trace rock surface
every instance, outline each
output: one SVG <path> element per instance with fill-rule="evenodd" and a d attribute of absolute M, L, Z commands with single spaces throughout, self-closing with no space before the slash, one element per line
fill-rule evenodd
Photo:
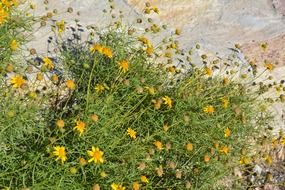
<path fill-rule="evenodd" d="M 210 51 L 216 52 L 217 51 L 222 54 L 229 52 L 227 48 L 231 47 L 236 43 L 247 43 L 253 41 L 262 41 L 279 35 L 285 33 L 285 19 L 281 16 L 285 9 L 285 0 L 260 0 L 256 1 L 250 0 L 240 0 L 236 1 L 228 0 L 206 0 L 208 1 L 195 0 L 191 1 L 187 0 L 178 0 L 180 1 L 170 0 L 166 1 L 162 0 L 158 0 L 153 2 L 154 5 L 159 8 L 160 12 L 159 19 L 163 22 L 168 23 L 174 27 L 179 27 L 183 28 L 183 33 L 180 40 L 184 42 L 184 47 L 188 47 L 195 43 L 199 42 Z M 145 1 L 137 0 L 129 0 L 128 2 L 140 13 L 143 11 Z"/>
<path fill-rule="evenodd" d="M 180 37 L 183 47 L 187 48 L 192 47 L 195 43 L 199 43 L 210 52 L 218 52 L 223 55 L 230 53 L 229 47 L 233 47 L 234 43 L 248 43 L 252 41 L 263 41 L 285 33 L 285 19 L 282 15 L 285 10 L 285 0 L 258 0 L 260 1 L 246 0 L 233 1 L 231 0 L 209 0 L 205 1 L 197 0 L 167 0 L 159 0 L 155 1 L 151 1 L 152 5 L 157 7 L 160 11 L 159 15 L 152 15 L 151 17 L 156 19 L 162 25 L 164 22 L 174 28 L 180 28 L 184 30 Z M 54 17 L 59 19 L 63 17 L 67 21 L 78 19 L 84 24 L 95 24 L 99 26 L 105 25 L 109 23 L 111 19 L 111 15 L 107 13 L 103 14 L 102 10 L 109 7 L 107 0 L 60 0 L 62 1 L 51 0 L 47 6 L 51 12 L 55 8 L 60 12 Z M 113 14 L 118 13 L 119 10 L 123 10 L 125 23 L 133 25 L 138 17 L 143 17 L 143 11 L 146 0 L 113 0 L 116 10 Z M 42 0 L 34 0 L 37 8 L 35 14 L 42 15 L 46 10 Z M 36 39 L 43 39 L 42 36 L 48 32 L 39 31 L 36 35 Z M 66 14 L 67 7 L 74 7 L 74 14 Z M 80 12 L 80 17 L 75 13 L 78 11 Z"/>

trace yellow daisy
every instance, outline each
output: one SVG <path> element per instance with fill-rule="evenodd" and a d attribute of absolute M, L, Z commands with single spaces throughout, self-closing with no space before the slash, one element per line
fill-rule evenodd
<path fill-rule="evenodd" d="M 99 44 L 95 44 L 91 46 L 89 50 L 91 51 L 89 52 L 95 53 L 97 51 L 100 53 L 102 53 L 103 49 L 103 46 Z"/>
<path fill-rule="evenodd" d="M 230 137 L 231 133 L 231 130 L 227 127 L 224 131 L 224 137 L 226 138 Z"/>
<path fill-rule="evenodd" d="M 0 9 L 0 24 L 2 24 L 6 22 L 9 16 L 9 15 L 1 6 Z"/>
<path fill-rule="evenodd" d="M 158 150 L 162 150 L 163 148 L 163 144 L 159 141 L 155 141 L 154 144 Z"/>
<path fill-rule="evenodd" d="M 43 58 L 44 66 L 45 66 L 50 70 L 54 69 L 54 67 L 55 67 L 53 62 L 50 58 L 46 57 Z"/>
<path fill-rule="evenodd" d="M 96 92 L 101 93 L 105 90 L 105 89 L 104 85 L 100 84 L 97 84 L 95 88 Z"/>
<path fill-rule="evenodd" d="M 210 160 L 211 158 L 207 153 L 204 157 L 204 160 L 207 164 Z"/>
<path fill-rule="evenodd" d="M 187 143 L 186 147 L 187 151 L 193 151 L 193 144 L 191 143 Z"/>
<path fill-rule="evenodd" d="M 239 163 L 243 165 L 247 165 L 251 163 L 251 162 L 250 158 L 246 157 L 247 156 L 242 156 L 240 159 Z"/>
<path fill-rule="evenodd" d="M 79 132 L 80 136 L 85 132 L 86 128 L 86 124 L 83 122 L 79 120 L 79 121 L 76 122 L 76 127 L 75 125 L 74 130 L 77 130 Z"/>
<path fill-rule="evenodd" d="M 112 50 L 111 49 L 107 47 L 103 47 L 102 51 L 103 55 L 104 55 L 109 58 L 112 58 L 113 56 Z"/>
<path fill-rule="evenodd" d="M 169 108 L 172 108 L 173 103 L 171 98 L 167 96 L 165 96 L 162 98 L 164 102 L 164 104 L 168 105 Z"/>
<path fill-rule="evenodd" d="M 76 86 L 73 80 L 67 80 L 65 84 L 66 84 L 67 88 L 71 89 L 69 90 L 73 90 L 77 87 Z"/>
<path fill-rule="evenodd" d="M 209 105 L 203 108 L 204 113 L 208 113 L 211 114 L 215 112 L 215 108 L 211 105 Z"/>
<path fill-rule="evenodd" d="M 264 67 L 265 65 L 265 67 L 268 71 L 272 71 L 274 69 L 274 65 L 271 63 L 265 63 Z"/>
<path fill-rule="evenodd" d="M 19 75 L 15 75 L 17 76 L 12 77 L 10 81 L 10 82 L 14 88 L 19 88 L 24 84 L 27 82 L 23 79 L 23 77 Z"/>
<path fill-rule="evenodd" d="M 10 46 L 11 50 L 13 51 L 17 50 L 18 46 L 18 43 L 15 39 L 11 41 Z"/>
<path fill-rule="evenodd" d="M 230 150 L 229 147 L 225 146 L 221 149 L 220 148 L 220 152 L 221 152 L 227 155 L 228 154 Z"/>
<path fill-rule="evenodd" d="M 123 60 L 118 62 L 119 68 L 121 70 L 125 73 L 129 70 L 129 64 L 127 60 Z"/>
<path fill-rule="evenodd" d="M 103 163 L 104 161 L 103 157 L 104 153 L 103 151 L 102 151 L 97 147 L 92 146 L 92 150 L 91 151 L 89 150 L 88 149 L 87 154 L 92 158 L 87 161 L 90 162 L 94 161 L 94 163 Z"/>
<path fill-rule="evenodd" d="M 111 186 L 112 190 L 125 190 L 126 188 L 121 184 L 112 183 Z"/>
<path fill-rule="evenodd" d="M 64 163 L 67 159 L 65 148 L 64 146 L 58 146 L 54 147 L 53 155 L 58 157 L 55 159 L 57 160 L 61 160 L 62 163 Z"/>
<path fill-rule="evenodd" d="M 141 177 L 141 181 L 144 183 L 149 183 L 149 181 L 147 177 L 143 175 Z"/>
<path fill-rule="evenodd" d="M 212 76 L 213 74 L 213 72 L 211 68 L 207 67 L 205 67 L 205 74 L 209 76 Z"/>
<path fill-rule="evenodd" d="M 223 97 L 221 100 L 223 105 L 223 108 L 226 108 L 224 109 L 228 108 L 230 101 L 229 103 L 229 98 L 227 97 Z"/>
<path fill-rule="evenodd" d="M 133 182 L 132 187 L 133 190 L 139 190 L 140 188 L 140 184 L 137 182 Z"/>
<path fill-rule="evenodd" d="M 136 136 L 137 132 L 130 128 L 127 129 L 127 133 L 132 139 L 136 139 Z"/>

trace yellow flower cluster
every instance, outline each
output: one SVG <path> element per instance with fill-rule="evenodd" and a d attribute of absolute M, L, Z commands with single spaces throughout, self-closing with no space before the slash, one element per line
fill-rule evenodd
<path fill-rule="evenodd" d="M 112 48 L 111 50 L 110 48 L 100 45 L 101 44 L 95 44 L 91 46 L 89 50 L 93 53 L 98 52 L 103 55 L 109 58 L 112 58 L 113 56 Z"/>
<path fill-rule="evenodd" d="M 13 6 L 17 6 L 18 5 L 18 1 L 16 0 L 1 0 L 0 5 L 0 25 L 6 22 L 9 17 L 11 7 Z"/>
<path fill-rule="evenodd" d="M 152 43 L 145 37 L 143 36 L 139 37 L 138 36 L 138 41 L 142 42 L 146 47 L 146 49 L 145 50 L 148 55 L 149 55 L 153 54 L 154 50 Z"/>

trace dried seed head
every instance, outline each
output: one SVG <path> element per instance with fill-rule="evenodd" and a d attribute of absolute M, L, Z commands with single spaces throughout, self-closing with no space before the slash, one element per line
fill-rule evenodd
<path fill-rule="evenodd" d="M 72 13 L 73 12 L 73 8 L 72 7 L 68 7 L 67 11 L 68 13 Z"/>

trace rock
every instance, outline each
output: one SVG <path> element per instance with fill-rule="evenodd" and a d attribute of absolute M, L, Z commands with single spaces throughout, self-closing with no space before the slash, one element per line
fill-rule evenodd
<path fill-rule="evenodd" d="M 230 52 L 229 47 L 233 47 L 235 43 L 247 43 L 253 40 L 256 41 L 262 41 L 285 33 L 285 21 L 276 12 L 272 5 L 272 0 L 266 0 L 253 1 L 243 0 L 236 1 L 228 0 L 209 0 L 207 1 L 193 0 L 189 2 L 189 0 L 182 0 L 178 1 L 174 0 L 168 0 L 167 3 L 163 0 L 159 0 L 151 2 L 154 6 L 158 7 L 161 12 L 159 16 L 154 16 L 162 22 L 170 24 L 174 28 L 178 27 L 183 29 L 182 35 L 178 38 L 183 42 L 183 47 L 191 47 L 194 43 L 199 43 L 209 51 L 214 52 L 219 52 L 219 54 L 226 54 Z M 145 1 L 137 0 L 128 0 L 128 3 L 134 7 L 139 13 L 142 13 Z M 281 7 L 285 3 L 279 3 Z M 285 2 L 280 0 L 279 2 Z"/>
<path fill-rule="evenodd" d="M 275 8 L 277 12 L 283 16 L 285 16 L 285 1 L 283 0 L 272 0 L 272 4 L 274 8 Z"/>
<path fill-rule="evenodd" d="M 281 190 L 285 188 L 282 188 L 276 185 L 270 184 L 265 184 L 264 189 L 265 190 Z"/>
<path fill-rule="evenodd" d="M 253 169 L 253 170 L 257 175 L 261 175 L 261 174 L 263 170 L 258 164 L 256 164 Z"/>
<path fill-rule="evenodd" d="M 280 67 L 285 65 L 285 45 L 284 47 L 285 41 L 285 33 L 279 35 L 275 37 L 273 37 L 263 41 L 253 42 L 246 43 L 242 45 L 242 51 L 250 60 L 254 60 L 260 65 L 264 64 L 264 59 L 274 64 L 276 64 L 276 67 Z M 265 50 L 261 48 L 261 44 L 265 44 L 268 46 Z"/>

